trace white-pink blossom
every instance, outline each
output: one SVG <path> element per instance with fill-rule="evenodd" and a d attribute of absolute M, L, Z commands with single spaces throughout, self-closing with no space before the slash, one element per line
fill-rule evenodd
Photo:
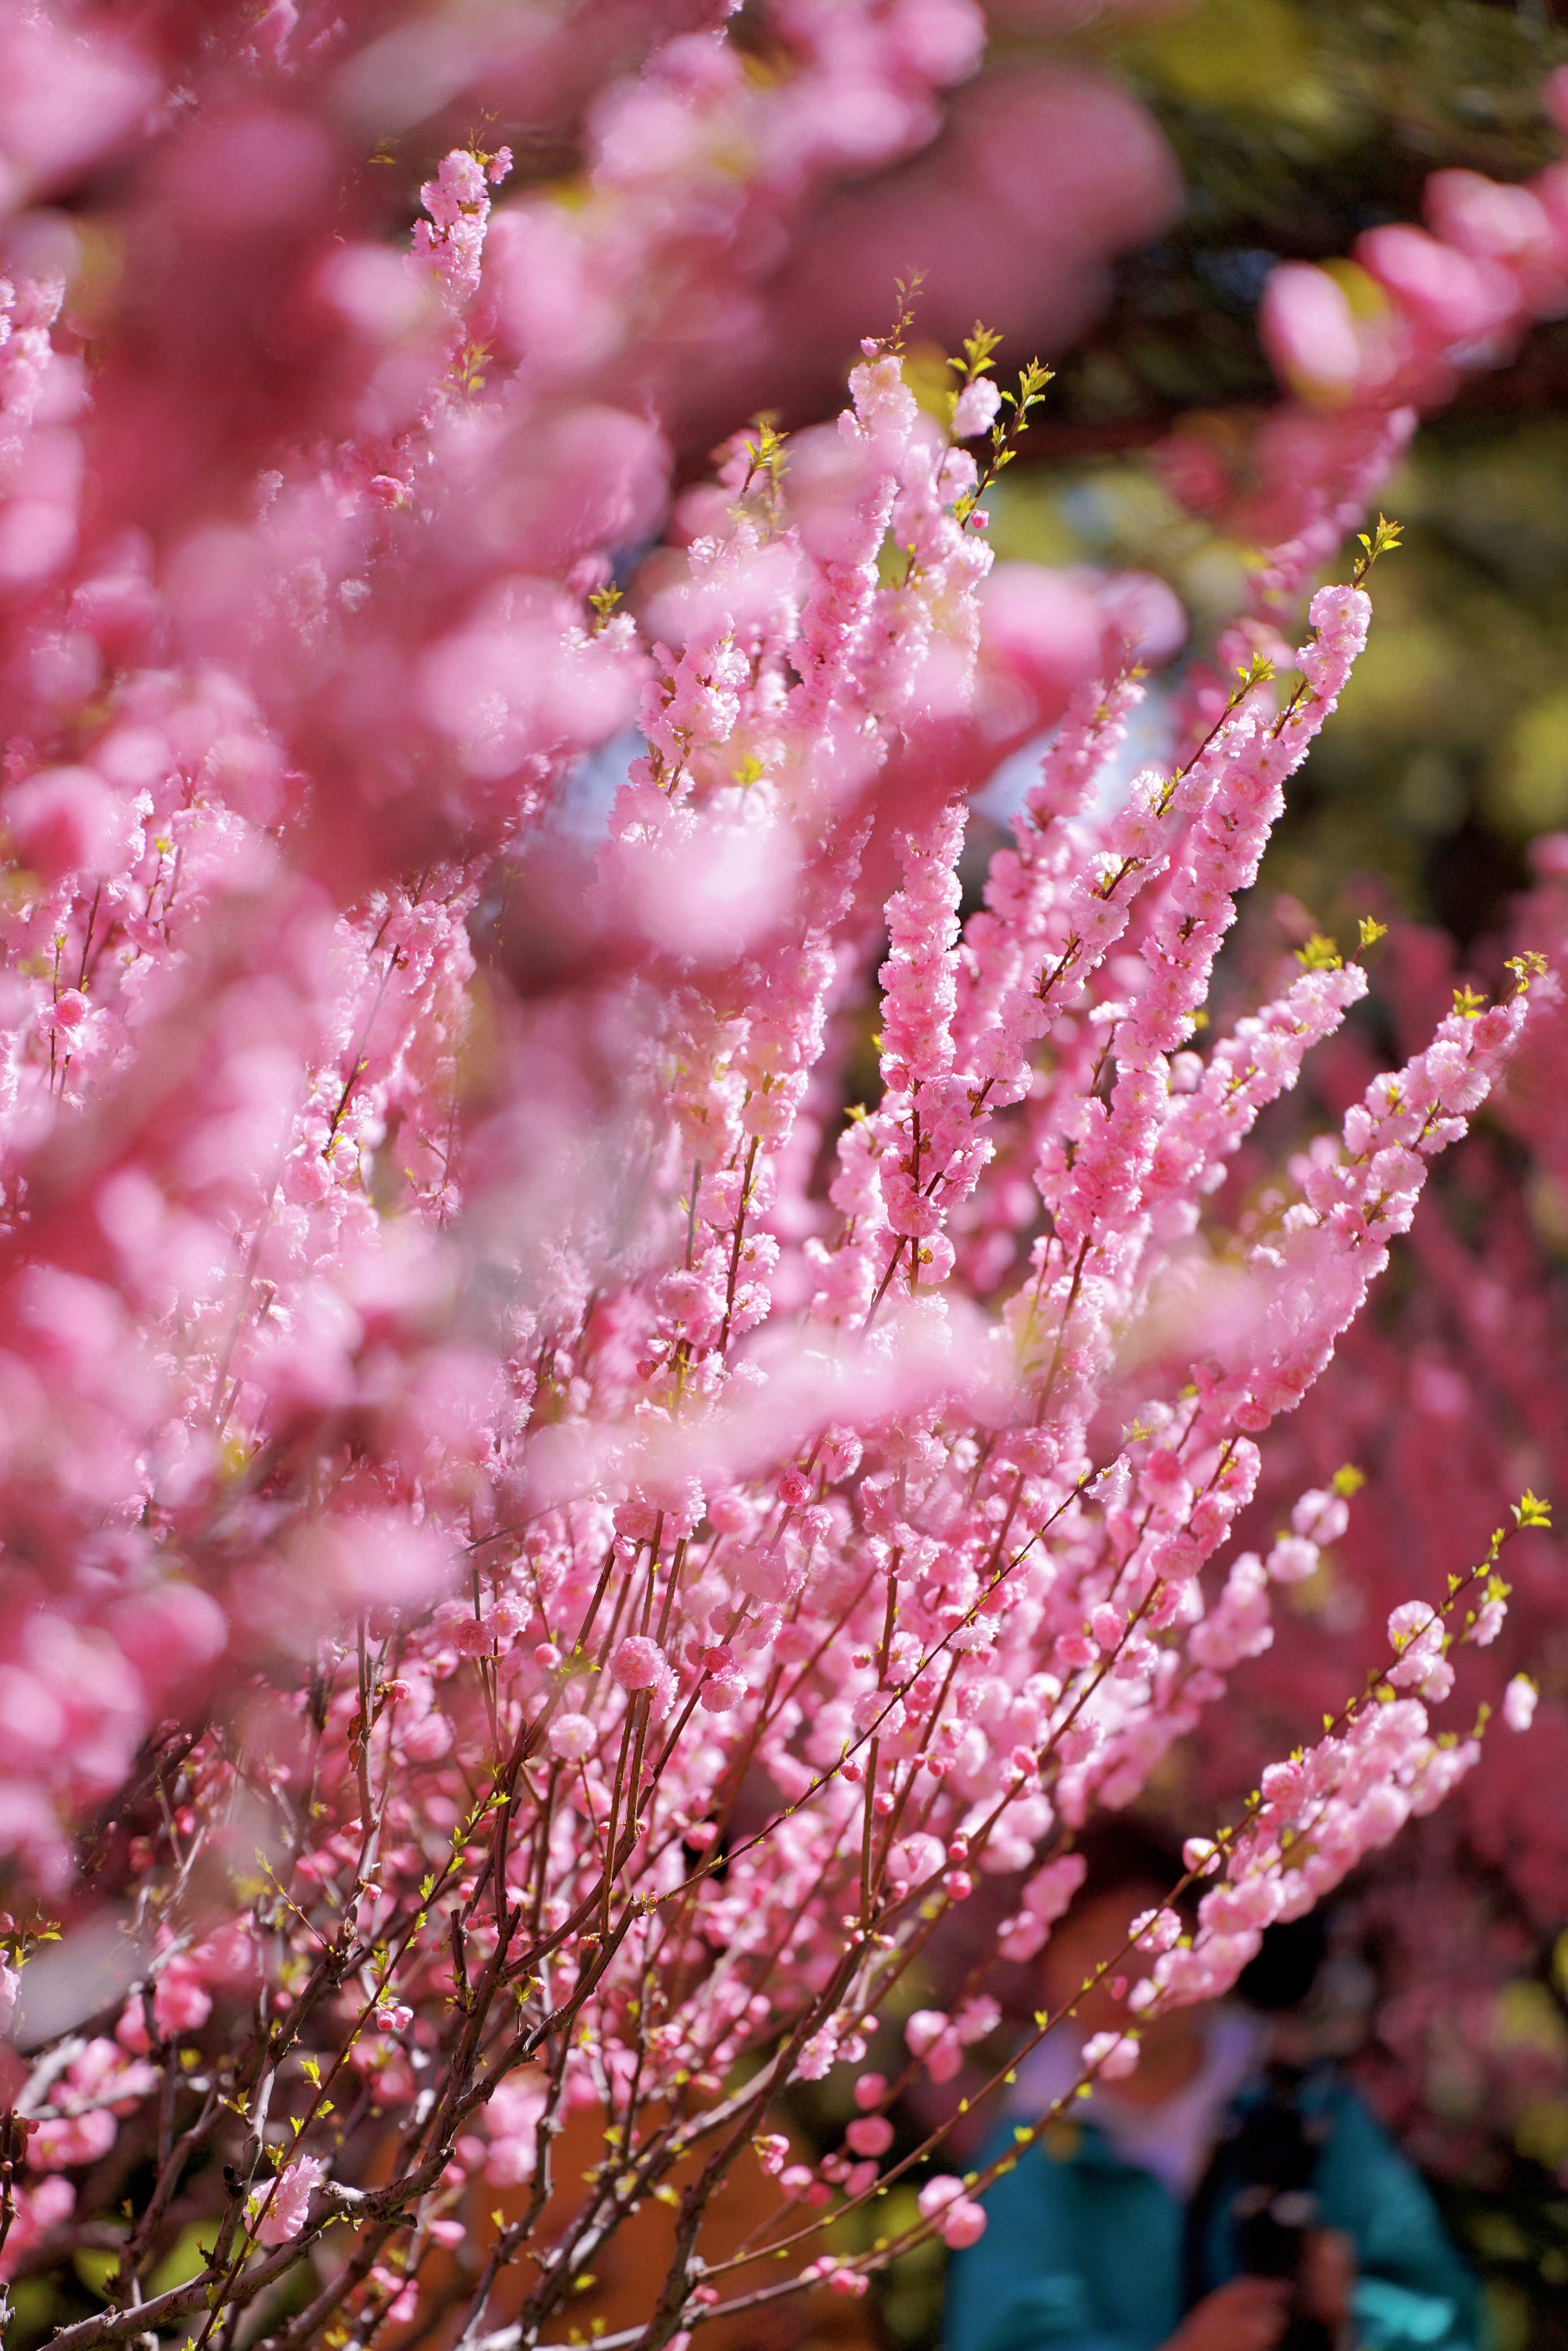
<path fill-rule="evenodd" d="M 1526 1675 L 1519 1674 L 1511 1678 L 1504 1694 L 1503 1715 L 1508 1727 L 1515 1732 L 1522 1732 L 1530 1729 L 1535 1714 L 1538 1701 L 1538 1690 L 1534 1682 Z"/>
<path fill-rule="evenodd" d="M 268 2185 L 253 2191 L 246 2203 L 246 2217 L 258 2243 L 268 2246 L 284 2244 L 298 2235 L 305 2225 L 309 2199 L 324 2175 L 324 2165 L 317 2157 L 306 2155 L 295 2157 Z"/>

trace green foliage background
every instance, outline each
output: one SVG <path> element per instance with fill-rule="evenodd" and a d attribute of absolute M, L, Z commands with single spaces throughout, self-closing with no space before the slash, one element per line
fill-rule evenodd
<path fill-rule="evenodd" d="M 1121 29 L 1100 24 L 1072 45 L 1117 74 L 1151 106 L 1178 155 L 1190 193 L 1186 218 L 1158 246 L 1124 264 L 1113 309 L 1092 341 L 1063 360 L 1034 465 L 1009 476 L 992 532 L 999 553 L 1134 565 L 1163 572 L 1185 597 L 1199 639 L 1227 611 L 1245 552 L 1180 510 L 1160 487 L 1143 453 L 1179 420 L 1238 447 L 1275 392 L 1255 335 L 1255 302 L 1271 258 L 1334 258 L 1378 222 L 1419 218 L 1422 184 L 1431 170 L 1455 164 L 1517 180 L 1562 152 L 1539 107 L 1544 73 L 1568 59 L 1568 11 L 1468 0 L 1205 0 Z M 1511 368 L 1473 379 L 1454 408 L 1427 423 L 1385 504 L 1407 526 L 1405 550 L 1379 570 L 1379 629 L 1280 833 L 1266 878 L 1328 920 L 1347 872 L 1379 877 L 1396 906 L 1449 926 L 1465 944 L 1496 922 L 1507 893 L 1525 881 L 1529 836 L 1568 821 L 1568 322 L 1538 328 Z"/>

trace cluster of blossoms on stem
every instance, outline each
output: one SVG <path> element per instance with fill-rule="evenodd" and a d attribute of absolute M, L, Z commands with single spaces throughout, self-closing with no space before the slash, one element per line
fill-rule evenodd
<path fill-rule="evenodd" d="M 846 2261 L 821 2232 L 900 2177 L 889 2110 L 915 2068 L 946 2079 L 1000 2022 L 987 1987 L 908 2014 L 933 1937 L 984 1876 L 1018 1883 L 995 1960 L 1031 1959 L 1071 1899 L 1091 1813 L 1134 1802 L 1344 1528 L 1343 1497 L 1310 1486 L 1273 1546 L 1220 1561 L 1264 1467 L 1260 1440 L 1308 1394 L 1526 1029 L 1536 956 L 1492 1005 L 1467 991 L 1396 1071 L 1373 1075 L 1244 1234 L 1209 1207 L 1258 1123 L 1365 990 L 1362 968 L 1320 954 L 1219 1037 L 1202 1027 L 1214 967 L 1296 774 L 1365 644 L 1375 535 L 1350 579 L 1300 598 L 1329 541 L 1300 530 L 1260 570 L 1235 689 L 1205 700 L 1175 761 L 1101 792 L 1142 689 L 1131 604 L 1107 594 L 1103 632 L 977 908 L 963 919 L 967 795 L 1036 708 L 1018 605 L 988 633 L 986 489 L 1012 455 L 1044 371 L 1003 389 L 977 331 L 942 414 L 919 405 L 895 333 L 866 340 L 836 422 L 737 431 L 677 496 L 655 398 L 706 258 L 808 190 L 879 93 L 882 158 L 904 152 L 974 49 L 967 7 L 840 5 L 768 11 L 780 57 L 760 75 L 718 26 L 655 43 L 642 71 L 600 92 L 582 207 L 496 204 L 512 158 L 456 148 L 428 179 L 406 253 L 356 219 L 343 126 L 396 57 L 274 8 L 246 54 L 159 112 L 152 60 L 103 38 L 98 136 L 154 149 L 127 224 L 120 312 L 89 316 L 89 275 L 60 219 L 26 220 L 0 350 L 0 617 L 9 708 L 0 996 L 0 1836 L 11 1872 L 0 2267 L 19 2277 L 112 2241 L 102 2313 L 63 2326 L 62 2346 L 246 2324 L 281 2347 L 463 2312 L 466 2339 L 531 2345 L 576 2301 L 606 2240 L 647 2201 L 672 2205 L 667 2267 L 632 2339 L 654 2346 L 818 2281 L 852 2295 L 903 2241 Z M 1480 1741 L 1429 1729 L 1462 1649 L 1500 1631 L 1500 1578 L 1470 1616 L 1414 1578 L 1373 1679 L 1198 1852 L 1200 1932 L 1147 1922 L 1134 2013 L 1226 1990 L 1272 1919 L 1297 1914 L 1472 1768 Z M 794 2161 L 786 2094 L 848 2068 L 858 2108 L 841 2151 Z M 778 2183 L 777 2206 L 739 2252 L 711 2234 L 712 2192 L 743 2158 Z M 966 2245 L 985 2225 L 974 2182 L 940 2173 L 919 2189 L 917 2231 Z M 214 380 L 202 308 L 239 287 L 246 364 Z M 1365 486 L 1332 449 L 1312 487 L 1320 523 Z M 876 1019 L 876 1101 L 847 1102 L 863 1015 Z M 1137 2022 L 1084 2049 L 1088 2075 L 1136 2063 Z M 904 2018 L 903 2080 L 863 2069 L 873 2037 Z M 157 2283 L 178 2230 L 205 2229 L 198 2274 Z M 574 2116 L 600 2132 L 586 2179 L 561 2176 Z"/>
<path fill-rule="evenodd" d="M 1556 1489 L 1564 1466 L 1558 1397 L 1565 1333 L 1554 1207 L 1567 1165 L 1561 1126 L 1563 1011 L 1553 975 L 1538 982 L 1527 1040 L 1483 1125 L 1457 1149 L 1412 1228 L 1410 1288 L 1381 1315 L 1359 1322 L 1271 1455 L 1247 1532 L 1255 1541 L 1287 1522 L 1293 1493 L 1352 1461 L 1367 1474 L 1347 1521 L 1323 1535 L 1312 1571 L 1286 1593 L 1291 1635 L 1249 1667 L 1249 1702 L 1205 1719 L 1200 1787 L 1212 1798 L 1256 1777 L 1284 1740 L 1306 1736 L 1339 1701 L 1348 1661 L 1370 1665 L 1406 1585 L 1401 1563 L 1414 1553 L 1430 1561 L 1435 1583 L 1464 1572 L 1486 1532 L 1500 1462 L 1513 1481 Z M 1484 2181 L 1503 2159 L 1559 2166 L 1558 2116 L 1568 2086 L 1568 2054 L 1552 2027 L 1548 1987 L 1568 1880 L 1568 1838 L 1554 1793 L 1562 1765 L 1562 1566 L 1553 1540 L 1538 1530 L 1518 1542 L 1495 1597 L 1470 1594 L 1473 1702 L 1506 1723 L 1533 1726 L 1530 1741 L 1507 1742 L 1440 1813 L 1422 1822 L 1359 1893 L 1345 1923 L 1376 1951 L 1388 1984 L 1362 2068 L 1382 2107 L 1433 2168 Z M 1375 994 L 1396 1033 L 1415 1041 L 1459 981 L 1451 941 L 1400 924 L 1381 950 Z M 1538 877 L 1502 935 L 1475 950 L 1479 972 L 1500 972 L 1528 940 L 1559 967 L 1563 936 L 1563 844 L 1548 835 L 1531 852 Z M 1365 1043 L 1342 1033 L 1314 1076 L 1321 1098 L 1361 1090 L 1372 1063 Z M 1229 1178 L 1243 1222 L 1272 1190 L 1277 1164 L 1242 1151 Z M 1291 1172 L 1305 1181 L 1312 1162 L 1306 1124 Z"/>
<path fill-rule="evenodd" d="M 1526 183 L 1500 184 L 1472 170 L 1447 169 L 1430 175 L 1423 196 L 1427 227 L 1395 222 L 1364 231 L 1337 276 L 1308 263 L 1287 264 L 1270 275 L 1264 294 L 1263 334 L 1280 372 L 1310 399 L 1385 408 L 1406 402 L 1430 407 L 1451 396 L 1464 371 L 1505 363 L 1532 320 L 1558 318 L 1568 306 L 1568 166 L 1557 161 Z M 1568 127 L 1568 70 L 1549 76 L 1544 93 L 1547 109 L 1559 130 Z"/>

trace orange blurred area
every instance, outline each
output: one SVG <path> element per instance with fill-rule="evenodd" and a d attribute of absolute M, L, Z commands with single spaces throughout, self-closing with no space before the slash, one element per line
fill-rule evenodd
<path fill-rule="evenodd" d="M 712 2150 L 704 2146 L 670 2175 L 664 2200 L 651 2197 L 617 2226 L 593 2257 L 590 2283 L 572 2297 L 570 2308 L 544 2327 L 544 2345 L 591 2345 L 647 2322 L 659 2296 L 674 2250 L 676 2201 Z M 703 2325 L 702 2351 L 873 2351 L 881 2340 L 869 2301 L 838 2297 L 818 2287 L 785 2296 L 774 2304 Z M 444 2347 L 459 2335 L 472 2289 L 497 2240 L 499 2227 L 519 2220 L 530 2207 L 532 2182 L 498 2189 L 477 2178 L 466 2189 L 462 2214 L 469 2234 L 454 2252 L 433 2252 L 421 2273 L 423 2310 L 445 2304 L 447 2314 L 437 2332 L 423 2315 L 393 2344 L 413 2339 Z M 797 2233 L 810 2216 L 803 2205 L 789 2208 L 790 2225 L 780 2226 L 781 2196 L 748 2146 L 711 2197 L 700 2238 L 702 2257 L 711 2271 L 746 2247 Z M 538 2243 L 547 2246 L 577 2209 L 582 2183 L 593 2179 L 605 2152 L 603 2110 L 569 2111 L 555 2146 L 552 2192 L 535 2233 Z M 766 2256 L 716 2280 L 722 2301 L 775 2285 L 821 2254 L 828 2240 L 820 2229 L 781 2258 Z M 536 2273 L 528 2257 L 520 2256 L 497 2278 L 485 2324 L 486 2333 L 515 2322 Z"/>

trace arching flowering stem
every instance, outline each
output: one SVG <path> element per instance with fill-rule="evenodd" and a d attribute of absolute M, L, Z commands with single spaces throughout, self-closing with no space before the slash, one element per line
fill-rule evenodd
<path fill-rule="evenodd" d="M 709 478 L 676 479 L 672 358 L 763 313 L 750 255 L 778 255 L 827 179 L 913 152 L 977 55 L 974 11 L 841 0 L 676 36 L 633 6 L 612 83 L 570 99 L 587 160 L 570 198 L 475 149 L 440 162 L 406 254 L 368 211 L 354 109 L 392 57 L 349 26 L 319 51 L 277 16 L 233 57 L 84 29 L 93 176 L 14 239 L 32 274 L 0 292 L 0 629 L 9 737 L 0 921 L 0 1829 L 13 1890 L 0 1966 L 6 2147 L 0 2269 L 20 2282 L 118 2246 L 102 2308 L 57 2330 L 72 2350 L 159 2334 L 277 2351 L 444 2326 L 518 2349 L 593 2318 L 594 2263 L 644 2200 L 671 2204 L 670 2262 L 638 2332 L 650 2351 L 704 2323 L 717 2272 L 783 2252 L 776 2292 L 855 2291 L 893 2249 L 831 2266 L 819 2231 L 888 2186 L 888 2079 L 953 2074 L 994 2027 L 989 1968 L 1033 1958 L 1071 1897 L 1075 1841 L 1097 1808 L 1132 1804 L 1270 1637 L 1270 1587 L 1306 1580 L 1344 1531 L 1343 1496 L 1309 1484 L 1266 1557 L 1232 1541 L 1266 1475 L 1291 1475 L 1274 1424 L 1306 1397 L 1549 989 L 1526 947 L 1506 1002 L 1469 991 L 1236 1222 L 1224 1179 L 1365 986 L 1323 941 L 1217 1035 L 1198 1016 L 1291 781 L 1356 662 L 1372 616 L 1364 568 L 1312 593 L 1292 693 L 1281 630 L 1400 434 L 1390 417 L 1324 434 L 1300 482 L 1310 510 L 1264 558 L 1228 695 L 1194 689 L 1191 742 L 1123 789 L 1109 768 L 1142 686 L 1113 584 L 1071 591 L 1096 623 L 1068 659 L 1052 594 L 1014 625 L 981 494 L 1013 455 L 1045 371 L 1002 381 L 979 329 L 931 414 L 894 335 L 864 345 L 841 414 L 789 434 L 731 417 Z M 1425 1710 L 1504 1608 L 1501 1584 L 1396 1609 L 1386 1688 L 1268 1772 L 1228 1841 L 1190 1951 L 1150 1949 L 1148 2006 L 1222 1983 L 1266 1913 L 1300 1906 L 1474 1761 L 1428 1736 Z M 1012 1907 L 958 1990 L 884 2060 L 893 2002 L 988 1875 Z M 1059 735 L 965 922 L 969 795 L 1008 748 L 1062 711 Z M 873 2061 L 858 2144 L 786 2168 L 789 2093 Z M 57 2032 L 41 2026 L 57 1922 L 66 1939 L 110 1933 L 119 1990 Z M 716 2190 L 750 2145 L 779 2197 L 743 2253 L 725 2239 Z M 959 2242 L 985 2216 L 946 2175 L 925 2185 L 919 2230 Z M 520 14 L 516 88 L 549 82 L 539 23 Z M 114 307 L 91 314 L 97 231 L 125 263 Z M 561 2141 L 585 2126 L 603 2143 L 575 2178 Z M 199 2273 L 162 2283 L 193 2222 Z M 874 1101 L 847 1107 L 875 1029 Z"/>

